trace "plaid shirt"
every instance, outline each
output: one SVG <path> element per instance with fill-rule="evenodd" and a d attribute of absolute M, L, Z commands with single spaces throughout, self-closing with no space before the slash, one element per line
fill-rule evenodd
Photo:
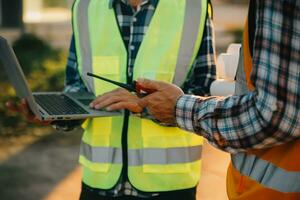
<path fill-rule="evenodd" d="M 115 1 L 111 1 L 111 6 L 115 11 L 120 29 L 125 45 L 128 50 L 128 60 L 127 73 L 128 81 L 132 81 L 132 75 L 135 59 L 144 36 L 146 33 L 152 17 L 157 6 L 158 0 L 143 0 L 142 4 L 135 10 L 129 5 L 126 0 L 117 0 Z M 198 53 L 196 60 L 195 60 L 190 73 L 186 81 L 183 86 L 184 92 L 200 95 L 209 95 L 209 89 L 211 84 L 215 79 L 216 70 L 214 52 L 214 43 L 211 20 L 208 16 L 201 46 Z M 87 90 L 80 77 L 77 63 L 75 46 L 73 37 L 71 44 L 66 73 L 66 81 L 65 92 L 74 92 L 82 90 Z M 127 180 L 122 175 L 117 185 L 112 190 L 101 190 L 85 187 L 87 189 L 102 196 L 111 196 L 113 197 L 125 195 L 130 195 L 145 198 L 159 195 L 156 193 L 146 193 L 135 190 Z"/>
<path fill-rule="evenodd" d="M 178 100 L 176 108 L 176 118 L 177 122 L 180 127 L 189 131 L 195 132 L 207 138 L 212 144 L 221 149 L 229 152 L 234 153 L 252 148 L 258 149 L 270 147 L 298 139 L 300 135 L 300 0 L 256 0 L 256 28 L 254 37 L 253 58 L 253 67 L 251 77 L 256 89 L 254 92 L 249 92 L 241 96 L 230 96 L 226 98 L 214 97 L 209 98 L 192 96 L 185 95 Z"/>

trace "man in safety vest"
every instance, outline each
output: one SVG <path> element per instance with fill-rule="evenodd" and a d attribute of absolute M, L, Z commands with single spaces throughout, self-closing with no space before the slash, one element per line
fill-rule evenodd
<path fill-rule="evenodd" d="M 112 101 L 108 102 L 110 110 L 128 108 L 134 112 L 139 112 L 147 106 L 150 113 L 156 117 L 159 121 L 167 123 L 176 123 L 182 129 L 196 133 L 208 139 L 210 143 L 220 149 L 231 153 L 231 162 L 228 170 L 227 183 L 227 190 L 229 199 L 241 200 L 290 199 L 300 199 L 300 108 L 300 0 L 251 0 L 248 18 L 244 35 L 242 54 L 236 76 L 236 94 L 225 98 L 217 97 L 206 97 L 185 95 L 178 87 L 162 82 L 146 80 L 140 80 L 139 84 L 145 88 L 158 91 L 132 104 L 120 102 L 116 104 Z"/>
<path fill-rule="evenodd" d="M 76 0 L 73 7 L 73 36 L 67 69 L 66 92 L 85 90 L 93 91 L 99 97 L 90 105 L 97 110 L 107 105 L 100 95 L 117 95 L 113 102 L 124 101 L 134 102 L 140 99 L 123 88 L 110 93 L 116 86 L 86 76 L 87 71 L 117 81 L 129 84 L 138 77 L 144 77 L 174 83 L 182 87 L 185 92 L 200 95 L 209 95 L 210 85 L 215 78 L 215 63 L 214 48 L 211 19 L 211 6 L 207 0 L 187 0 L 183 1 L 165 0 Z M 83 173 L 82 193 L 80 199 L 141 199 L 145 198 L 156 199 L 177 199 L 196 200 L 196 187 L 200 177 L 202 138 L 172 126 L 165 126 L 150 119 L 146 111 L 142 113 L 141 117 L 126 111 L 124 116 L 106 117 L 85 120 L 82 126 L 85 130 L 82 140 L 80 157 Z M 65 127 L 61 123 L 55 127 L 65 130 L 72 128 L 67 122 Z M 15 109 L 12 104 L 8 103 L 8 108 Z"/>

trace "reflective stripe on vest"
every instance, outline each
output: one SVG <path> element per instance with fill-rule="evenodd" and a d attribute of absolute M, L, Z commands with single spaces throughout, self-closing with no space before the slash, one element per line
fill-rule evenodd
<path fill-rule="evenodd" d="M 122 150 L 121 148 L 107 147 L 93 147 L 90 145 L 82 141 L 81 143 L 80 150 L 80 155 L 84 156 L 85 158 L 94 163 L 107 163 L 122 164 Z"/>
<path fill-rule="evenodd" d="M 269 162 L 260 159 L 254 155 L 249 155 L 242 153 L 238 153 L 240 154 L 232 155 L 232 161 L 235 168 L 242 174 L 251 178 L 251 179 L 256 181 L 264 186 L 281 192 L 288 193 L 300 192 L 300 172 L 287 171 L 276 166 Z"/>
<path fill-rule="evenodd" d="M 202 1 L 187 0 L 186 2 L 185 21 L 182 35 L 177 63 L 176 68 L 175 75 L 173 81 L 173 83 L 179 86 L 181 86 L 186 78 L 187 74 L 194 59 L 190 59 L 196 56 L 194 52 L 195 52 L 195 48 L 197 41 L 198 43 L 200 42 L 196 40 L 200 38 L 198 38 L 199 32 L 199 27 L 201 23 L 202 22 L 198 19 L 201 19 L 201 12 L 199 12 L 199 8 L 201 8 Z"/>
<path fill-rule="evenodd" d="M 176 190 L 194 187 L 200 179 L 201 152 L 202 138 L 174 127 L 163 127 L 149 120 L 130 116 L 128 127 L 128 147 L 127 151 L 128 159 L 128 177 L 134 186 L 143 191 L 165 191 Z M 184 1 L 160 0 L 144 38 L 135 61 L 133 75 L 134 79 L 142 77 L 172 82 L 174 78 L 179 54 L 182 48 L 193 50 L 185 55 L 181 53 L 190 64 L 194 60 L 201 43 L 206 19 L 207 0 L 188 0 Z M 87 71 L 121 82 L 126 82 L 127 54 L 118 26 L 114 10 L 109 8 L 109 0 L 77 0 L 74 5 L 73 14 L 73 24 L 77 56 L 81 77 L 90 90 L 98 95 L 116 88 L 115 86 L 85 76 Z M 121 141 L 123 122 L 122 117 L 106 117 L 90 119 L 84 125 L 85 131 L 81 151 L 80 162 L 83 166 L 83 182 L 92 187 L 104 189 L 113 187 L 117 181 L 122 170 L 122 148 Z M 182 71 L 183 78 L 188 74 L 191 66 L 190 65 Z M 198 19 L 193 18 L 195 24 L 199 24 L 197 29 L 190 27 L 194 25 L 190 16 L 198 16 Z M 188 38 L 188 32 L 184 29 L 190 29 L 190 33 L 193 37 Z M 189 44 L 181 45 L 182 41 Z M 192 40 L 197 40 L 193 44 Z"/>
<path fill-rule="evenodd" d="M 94 84 L 94 79 L 89 78 L 86 74 L 88 73 L 86 72 L 93 72 L 92 65 L 92 50 L 90 45 L 90 41 L 89 24 L 87 23 L 88 19 L 88 13 L 87 11 L 91 0 L 80 0 L 78 4 L 78 8 L 79 12 L 72 18 L 76 19 L 78 23 L 73 23 L 74 29 L 78 30 L 80 38 L 75 37 L 75 41 L 76 39 L 78 44 L 77 46 L 80 46 L 81 56 L 77 57 L 77 62 L 83 66 L 80 69 L 82 70 L 81 74 L 83 82 L 84 80 L 85 85 L 90 92 L 94 92 L 95 91 Z"/>
<path fill-rule="evenodd" d="M 129 157 L 128 164 L 130 166 L 137 166 L 153 164 L 156 165 L 172 164 L 194 162 L 201 158 L 202 146 L 198 146 L 188 147 L 168 148 L 164 149 L 159 148 L 143 149 L 132 149 L 128 150 L 128 159 Z M 83 142 L 82 141 L 81 146 L 80 154 L 85 156 L 85 158 L 92 162 L 97 163 L 107 163 L 122 164 L 122 151 L 120 148 L 106 147 L 93 147 L 90 145 Z"/>
<path fill-rule="evenodd" d="M 146 149 L 130 149 L 128 153 L 129 157 L 128 163 L 130 166 L 151 165 L 163 165 L 172 164 L 185 163 L 194 162 L 200 159 L 201 158 L 202 146 L 198 145 L 200 146 L 187 147 L 169 148 L 163 149 L 159 148 L 155 149 L 156 148 Z"/>

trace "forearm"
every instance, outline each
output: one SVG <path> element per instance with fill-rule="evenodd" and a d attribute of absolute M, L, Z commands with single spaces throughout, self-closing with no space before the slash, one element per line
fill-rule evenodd
<path fill-rule="evenodd" d="M 236 96 L 225 98 L 208 98 L 192 96 L 183 96 L 178 100 L 176 110 L 176 118 L 178 126 L 189 131 L 194 132 L 207 138 L 210 143 L 223 150 L 230 152 L 244 151 L 250 149 L 256 149 L 265 148 L 287 142 L 299 137 L 299 122 L 292 121 L 288 122 L 287 120 L 291 120 L 290 116 L 284 115 L 286 107 L 283 105 L 279 106 L 279 102 L 274 101 L 273 103 L 267 102 L 260 98 L 254 93 L 250 93 L 243 96 Z M 292 116 L 295 120 L 297 116 Z"/>

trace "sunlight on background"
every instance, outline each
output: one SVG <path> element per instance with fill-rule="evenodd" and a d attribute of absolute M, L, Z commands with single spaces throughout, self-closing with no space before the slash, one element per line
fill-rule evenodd
<path fill-rule="evenodd" d="M 81 171 L 79 167 L 77 168 L 69 174 L 62 180 L 56 185 L 52 192 L 47 195 L 43 200 L 74 200 L 79 199 L 81 188 Z"/>
<path fill-rule="evenodd" d="M 23 19 L 25 23 L 46 23 L 50 22 L 54 23 L 59 22 L 65 22 L 65 21 L 69 22 L 71 19 L 71 12 L 69 8 L 70 4 L 66 4 L 65 7 L 60 7 L 56 6 L 52 7 L 46 7 L 43 1 L 44 0 L 24 0 L 24 5 L 23 9 L 24 14 Z"/>

